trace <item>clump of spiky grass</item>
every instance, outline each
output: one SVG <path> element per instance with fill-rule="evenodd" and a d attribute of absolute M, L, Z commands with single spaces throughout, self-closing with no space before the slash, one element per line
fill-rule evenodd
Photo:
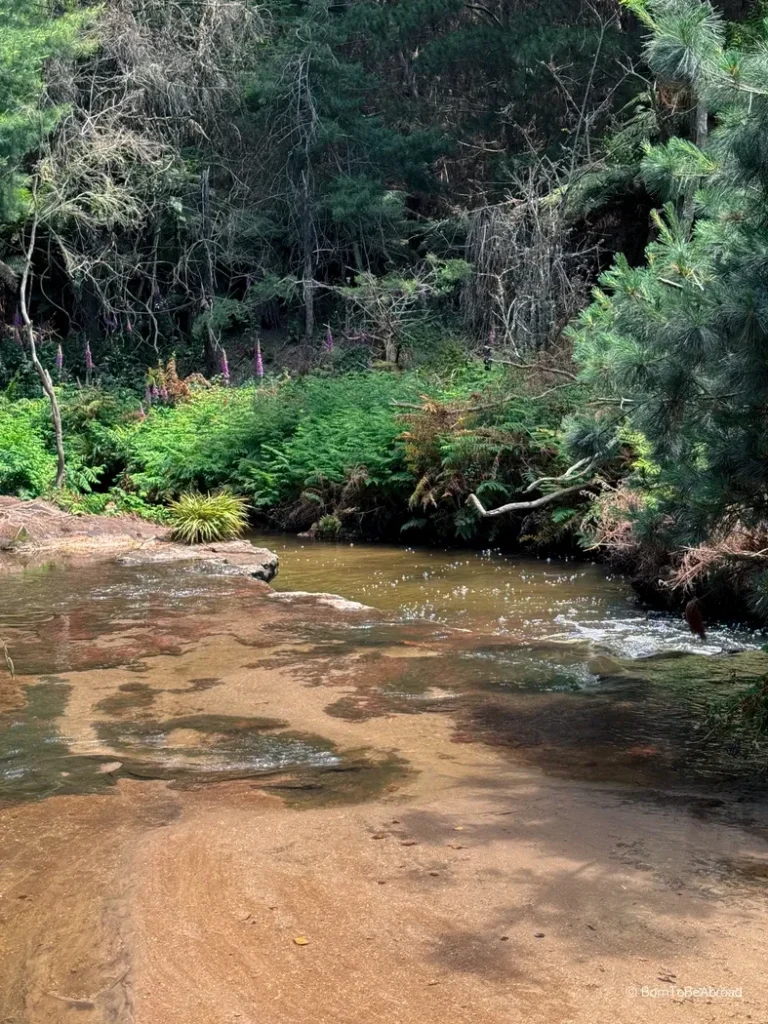
<path fill-rule="evenodd" d="M 189 544 L 208 543 L 230 539 L 240 536 L 248 524 L 248 507 L 244 498 L 224 492 L 212 494 L 202 494 L 195 492 L 188 492 L 170 504 L 170 516 L 172 527 L 172 539 Z"/>

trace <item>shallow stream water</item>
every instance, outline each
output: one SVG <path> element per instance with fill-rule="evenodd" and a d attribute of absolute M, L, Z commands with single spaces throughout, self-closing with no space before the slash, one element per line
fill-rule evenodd
<path fill-rule="evenodd" d="M 512 643 L 550 641 L 577 646 L 581 655 L 608 652 L 625 659 L 671 652 L 708 654 L 759 648 L 768 638 L 749 629 L 717 626 L 710 629 L 706 643 L 691 635 L 681 617 L 644 612 L 635 599 L 626 580 L 605 570 L 602 565 L 572 559 L 507 557 L 494 549 L 480 552 L 357 544 L 325 544 L 288 535 L 254 535 L 253 542 L 280 554 L 281 569 L 273 584 L 278 591 L 328 591 L 371 606 L 405 622 L 417 620 L 467 631 L 477 635 L 506 638 Z"/>
<path fill-rule="evenodd" d="M 768 672 L 768 656 L 759 651 L 766 638 L 745 629 L 713 627 L 702 644 L 676 616 L 647 615 L 636 603 L 626 582 L 594 564 L 564 560 L 509 558 L 495 552 L 464 552 L 315 542 L 273 535 L 251 538 L 281 555 L 276 597 L 251 580 L 202 573 L 191 565 L 51 567 L 2 578 L 0 631 L 16 674 L 0 674 L 0 800 L 34 799 L 58 793 L 105 791 L 121 775 L 165 779 L 177 786 L 292 772 L 296 790 L 353 799 L 388 781 L 398 759 L 341 750 L 296 708 L 280 705 L 280 678 L 328 688 L 325 716 L 364 723 L 409 713 L 450 715 L 456 742 L 483 742 L 551 772 L 642 787 L 764 787 L 764 753 L 714 733 L 707 719 L 712 701 Z M 365 607 L 318 601 L 295 592 L 332 593 Z"/>

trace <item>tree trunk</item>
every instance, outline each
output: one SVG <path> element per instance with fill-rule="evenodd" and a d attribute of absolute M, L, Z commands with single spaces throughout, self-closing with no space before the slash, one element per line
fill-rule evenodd
<path fill-rule="evenodd" d="M 214 289 L 214 274 L 211 247 L 212 236 L 210 198 L 210 168 L 206 168 L 201 172 L 200 183 L 201 235 L 204 251 L 202 274 L 202 287 L 203 295 L 201 306 L 208 319 L 205 334 L 205 362 L 209 376 L 215 375 L 218 370 L 216 357 L 217 341 L 212 321 L 215 298 Z"/>
<path fill-rule="evenodd" d="M 708 136 L 708 109 L 705 103 L 700 100 L 697 102 L 696 111 L 695 141 L 698 148 L 703 148 L 706 144 Z"/>
<path fill-rule="evenodd" d="M 311 344 L 314 333 L 315 320 L 314 297 L 314 276 L 315 272 L 313 226 L 311 212 L 309 178 L 307 170 L 302 172 L 302 191 L 303 195 L 302 208 L 303 221 L 302 228 L 303 274 L 303 296 L 305 319 L 304 331 L 305 343 Z"/>
<path fill-rule="evenodd" d="M 50 405 L 57 453 L 57 470 L 54 486 L 58 489 L 62 487 L 66 473 L 66 467 L 61 416 L 57 399 L 50 375 L 40 361 L 37 352 L 34 326 L 30 318 L 27 298 L 27 294 L 30 284 L 31 272 L 38 222 L 37 212 L 35 213 L 20 286 L 20 309 L 32 361 Z"/>
<path fill-rule="evenodd" d="M 699 149 L 703 149 L 707 142 L 708 136 L 708 109 L 705 103 L 699 98 L 696 103 L 695 114 L 694 139 L 696 145 Z M 691 183 L 687 190 L 683 202 L 683 220 L 690 230 L 693 225 L 695 214 L 694 203 L 695 199 L 696 185 Z"/>
<path fill-rule="evenodd" d="M 385 361 L 389 363 L 395 364 L 398 362 L 399 354 L 399 346 L 393 336 L 389 334 L 385 337 L 384 346 Z"/>

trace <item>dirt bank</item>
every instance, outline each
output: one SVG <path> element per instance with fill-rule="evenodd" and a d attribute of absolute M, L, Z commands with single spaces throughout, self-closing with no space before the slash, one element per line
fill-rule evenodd
<path fill-rule="evenodd" d="M 301 608 L 270 599 L 268 589 L 232 579 L 198 618 L 157 614 L 157 629 L 176 637 L 176 647 L 128 654 L 136 623 L 128 621 L 58 670 L 19 678 L 31 694 L 57 693 L 53 724 L 70 760 L 56 763 L 49 736 L 36 749 L 49 752 L 48 780 L 59 780 L 60 793 L 41 800 L 9 795 L 0 811 L 0 960 L 4 966 L 0 1018 L 7 1024 L 297 1024 L 445 1024 L 644 1022 L 654 1020 L 759 1022 L 768 1015 L 768 936 L 765 929 L 768 817 L 763 807 L 744 802 L 552 777 L 460 726 L 462 701 L 447 676 L 420 695 L 422 712 L 385 703 L 361 716 L 338 714 L 339 701 L 379 692 L 393 665 L 423 668 L 440 663 L 441 640 L 421 640 L 416 624 L 403 642 L 372 632 L 364 609 L 341 610 L 302 599 Z M 302 744 L 319 769 L 261 772 L 255 746 L 259 730 L 270 744 Z M 251 768 L 212 783 L 222 751 Z M 18 662 L 29 670 L 34 652 L 22 648 Z M 21 716 L 16 746 L 30 734 Z"/>

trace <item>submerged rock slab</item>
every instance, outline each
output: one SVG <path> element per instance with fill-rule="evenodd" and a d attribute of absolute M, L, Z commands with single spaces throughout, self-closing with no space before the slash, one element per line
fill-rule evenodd
<path fill-rule="evenodd" d="M 118 564 L 129 566 L 148 564 L 164 564 L 176 562 L 197 563 L 202 571 L 210 571 L 218 574 L 244 576 L 268 582 L 276 576 L 279 565 L 279 557 L 269 549 L 255 547 L 247 541 L 238 540 L 202 545 L 189 546 L 161 540 L 157 540 L 117 559 Z"/>
<path fill-rule="evenodd" d="M 370 606 L 343 597 L 335 594 L 320 592 L 291 591 L 287 592 L 274 592 L 269 595 L 271 599 L 287 603 L 310 603 L 328 606 L 338 611 L 358 611 L 371 610 Z"/>

